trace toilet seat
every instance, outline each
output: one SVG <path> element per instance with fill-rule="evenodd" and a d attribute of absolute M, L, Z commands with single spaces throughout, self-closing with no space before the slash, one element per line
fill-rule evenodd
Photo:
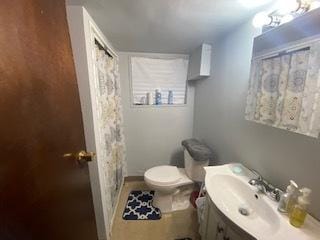
<path fill-rule="evenodd" d="M 145 179 L 151 183 L 158 186 L 168 186 L 176 184 L 180 181 L 183 177 L 180 172 L 176 166 L 171 166 L 163 165 L 165 166 L 160 166 L 154 167 L 146 171 L 144 175 Z"/>

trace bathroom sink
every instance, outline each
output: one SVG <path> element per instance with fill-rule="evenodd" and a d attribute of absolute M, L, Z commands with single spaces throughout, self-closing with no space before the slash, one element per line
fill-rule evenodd
<path fill-rule="evenodd" d="M 253 231 L 258 228 L 268 234 L 273 234 L 279 227 L 279 220 L 270 206 L 266 203 L 265 199 L 261 198 L 250 186 L 250 185 L 233 176 L 227 175 L 222 175 L 218 174 L 212 176 L 208 179 L 211 192 L 214 192 L 213 200 L 216 205 L 223 209 L 223 212 L 233 216 L 233 218 L 245 225 L 245 224 L 249 226 L 251 222 L 254 226 Z"/>
<path fill-rule="evenodd" d="M 257 192 L 256 188 L 247 182 L 255 176 L 250 171 L 241 165 L 243 171 L 238 174 L 234 173 L 232 169 L 240 164 L 226 164 L 228 165 L 208 167 L 205 168 L 206 172 L 205 183 L 208 194 L 211 200 L 220 211 L 235 224 L 248 233 L 257 239 L 279 239 L 283 240 L 287 239 L 312 240 L 319 239 L 320 233 L 320 223 L 309 215 L 308 216 L 304 225 L 301 229 L 296 228 L 290 225 L 287 215 L 282 214 L 277 211 L 277 202 L 273 201 L 263 194 Z"/>

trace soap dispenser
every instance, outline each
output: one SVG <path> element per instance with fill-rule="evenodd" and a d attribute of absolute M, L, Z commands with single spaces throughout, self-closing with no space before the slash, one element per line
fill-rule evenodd
<path fill-rule="evenodd" d="M 311 190 L 307 188 L 304 188 L 300 190 L 300 191 L 302 195 L 298 197 L 298 201 L 296 205 L 293 208 L 290 214 L 290 221 L 291 225 L 292 225 L 299 228 L 300 227 L 303 225 L 307 214 L 307 208 L 310 203 L 310 195 L 312 191 Z"/>
<path fill-rule="evenodd" d="M 298 189 L 298 185 L 292 180 L 290 180 L 290 185 L 287 186 L 286 193 L 284 193 L 281 197 L 279 202 L 278 209 L 280 212 L 285 213 L 289 212 L 289 209 L 287 208 L 291 207 L 291 209 L 296 202 L 296 200 L 295 196 Z"/>

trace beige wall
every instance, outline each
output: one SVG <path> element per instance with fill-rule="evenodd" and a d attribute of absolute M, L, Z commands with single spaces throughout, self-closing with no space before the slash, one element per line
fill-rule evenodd
<path fill-rule="evenodd" d="M 189 85 L 188 90 L 188 94 L 187 105 L 183 106 L 157 107 L 150 106 L 140 107 L 135 107 L 131 106 L 130 97 L 129 60 L 129 55 L 149 55 L 161 57 L 166 56 L 172 57 L 178 55 L 130 53 L 119 52 L 121 87 L 123 108 L 124 120 L 124 128 L 126 140 L 127 153 L 128 175 L 143 175 L 146 170 L 151 167 L 166 164 L 180 165 L 183 160 L 181 141 L 192 136 L 193 124 L 193 114 L 194 88 Z"/>
<path fill-rule="evenodd" d="M 312 204 L 310 208 L 312 214 L 320 219 L 320 140 L 248 121 L 244 119 L 245 106 L 248 83 L 253 38 L 256 33 L 249 21 L 221 39 L 213 46 L 213 61 L 212 65 L 213 77 L 197 82 L 195 92 L 194 135 L 205 140 L 209 145 L 215 148 L 219 156 L 219 164 L 233 162 L 241 162 L 249 167 L 257 170 L 269 181 L 283 190 L 292 178 L 301 186 L 310 187 L 313 191 Z"/>

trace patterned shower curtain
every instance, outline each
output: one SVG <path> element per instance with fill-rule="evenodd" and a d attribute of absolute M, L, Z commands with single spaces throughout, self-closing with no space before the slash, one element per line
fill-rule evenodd
<path fill-rule="evenodd" d="M 319 96 L 320 92 L 320 43 L 318 42 L 310 47 L 273 57 L 263 59 L 253 60 L 251 70 L 251 76 L 248 95 L 246 113 L 246 119 L 261 123 L 318 138 L 320 130 L 320 100 Z"/>
<path fill-rule="evenodd" d="M 118 60 L 116 56 L 112 57 L 106 54 L 105 50 L 101 49 L 95 44 L 94 55 L 95 59 L 95 73 L 96 102 L 99 122 L 100 148 L 102 151 L 98 157 L 103 160 L 104 184 L 104 193 L 106 198 L 107 214 L 109 216 L 109 222 L 113 215 L 117 198 L 123 178 L 125 175 L 126 166 L 125 157 L 125 148 L 122 121 L 122 110 L 120 92 L 120 86 L 118 70 Z"/>

